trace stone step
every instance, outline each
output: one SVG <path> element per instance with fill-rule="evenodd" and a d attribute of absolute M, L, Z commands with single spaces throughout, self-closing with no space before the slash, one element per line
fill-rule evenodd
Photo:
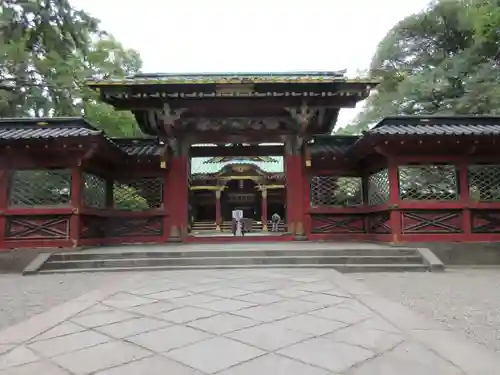
<path fill-rule="evenodd" d="M 125 251 L 121 252 L 105 251 L 100 252 L 92 251 L 53 253 L 49 259 L 62 261 L 79 260 L 103 259 L 144 258 L 186 258 L 215 257 L 219 258 L 224 257 L 281 257 L 285 256 L 294 257 L 330 256 L 345 257 L 381 257 L 385 256 L 389 257 L 394 256 L 417 256 L 418 252 L 414 249 L 410 248 L 365 249 L 361 248 L 355 249 L 330 249 L 326 247 L 323 249 L 295 250 L 297 249 L 283 250 L 213 250 L 163 251 L 153 251 L 147 252 L 135 251 Z"/>
<path fill-rule="evenodd" d="M 53 260 L 49 259 L 42 267 L 43 270 L 51 269 L 96 268 L 135 267 L 164 266 L 195 266 L 199 265 L 208 266 L 229 266 L 233 265 L 237 266 L 248 265 L 280 265 L 284 264 L 295 265 L 322 264 L 338 265 L 349 264 L 421 264 L 422 259 L 418 256 L 364 256 L 360 257 L 348 256 L 301 256 L 291 257 L 287 256 L 265 257 L 200 257 L 196 258 L 192 257 L 186 258 L 134 258 L 112 259 L 64 260 Z"/>
<path fill-rule="evenodd" d="M 204 230 L 202 229 L 210 230 L 214 230 L 216 226 L 215 222 L 195 222 L 190 226 L 194 230 Z M 226 228 L 231 231 L 232 226 L 232 222 L 228 221 L 221 223 L 221 228 Z M 262 223 L 255 221 L 253 221 L 252 225 L 252 229 L 257 229 L 261 230 L 263 225 Z M 285 223 L 281 222 L 279 225 L 279 228 L 285 228 Z M 268 223 L 268 227 L 271 227 L 272 223 Z"/>
<path fill-rule="evenodd" d="M 420 264 L 345 264 L 341 265 L 319 264 L 300 265 L 294 264 L 280 264 L 276 265 L 231 265 L 209 266 L 202 265 L 192 266 L 160 266 L 138 267 L 87 268 L 59 269 L 50 269 L 37 271 L 40 274 L 77 273 L 110 272 L 127 272 L 150 271 L 181 270 L 195 270 L 218 269 L 241 269 L 286 268 L 324 268 L 333 269 L 345 273 L 385 272 L 424 272 L 429 271 L 427 266 Z"/>
<path fill-rule="evenodd" d="M 150 248 L 144 247 L 145 252 L 136 247 L 114 249 L 110 247 L 87 251 L 41 254 L 25 269 L 24 274 L 59 272 L 84 272 L 108 270 L 149 270 L 229 268 L 310 267 L 332 268 L 344 272 L 374 272 L 443 270 L 442 262 L 429 250 L 405 247 L 387 247 L 375 248 L 367 244 L 360 243 L 358 247 L 335 247 L 332 243 L 316 244 L 308 249 L 306 244 L 288 249 L 277 243 L 260 250 L 258 245 L 249 245 L 239 250 L 230 246 L 222 247 L 201 247 L 193 249 L 181 246 L 171 247 L 167 246 Z"/>

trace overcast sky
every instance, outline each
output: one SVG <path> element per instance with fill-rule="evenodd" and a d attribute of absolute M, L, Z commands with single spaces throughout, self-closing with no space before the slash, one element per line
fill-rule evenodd
<path fill-rule="evenodd" d="M 144 63 L 143 71 L 148 73 L 171 72 L 277 72 L 297 70 L 307 71 L 348 69 L 348 75 L 355 76 L 357 71 L 366 69 L 379 42 L 399 19 L 425 8 L 428 0 L 260 0 L 142 0 L 138 1 L 114 0 L 70 0 L 74 6 L 85 10 L 102 21 L 102 27 L 113 35 L 127 47 L 139 51 Z M 346 125 L 360 109 L 341 110 L 339 124 Z"/>

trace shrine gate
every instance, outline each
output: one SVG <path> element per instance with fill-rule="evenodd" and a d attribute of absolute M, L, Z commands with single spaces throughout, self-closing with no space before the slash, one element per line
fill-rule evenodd
<path fill-rule="evenodd" d="M 500 237 L 500 164 L 497 149 L 500 139 L 500 117 L 452 116 L 389 117 L 359 136 L 332 135 L 340 109 L 351 107 L 368 96 L 377 82 L 346 78 L 342 72 L 305 72 L 307 73 L 160 75 L 137 75 L 126 79 L 89 82 L 89 86 L 98 92 L 102 100 L 120 110 L 132 111 L 145 137 L 140 138 L 112 139 L 82 118 L 20 118 L 0 120 L 0 251 L 16 248 L 55 247 L 64 248 L 129 243 L 323 240 L 399 242 L 455 242 L 498 241 Z M 251 222 L 249 235 L 242 238 L 231 237 L 228 212 L 241 208 Z M 269 219 L 275 211 L 283 218 L 278 232 L 270 232 Z"/>

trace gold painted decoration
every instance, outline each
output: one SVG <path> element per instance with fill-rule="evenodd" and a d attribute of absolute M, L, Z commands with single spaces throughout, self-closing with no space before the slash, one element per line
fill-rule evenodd
<path fill-rule="evenodd" d="M 198 186 L 192 186 L 191 185 L 190 190 L 200 190 L 217 191 L 221 191 L 225 189 L 225 187 L 223 186 L 212 186 L 214 185 L 208 186 L 200 185 Z"/>
<path fill-rule="evenodd" d="M 251 166 L 247 165 L 234 165 L 236 166 L 232 166 L 232 170 L 235 172 L 239 173 L 243 173 L 250 170 L 251 168 Z"/>

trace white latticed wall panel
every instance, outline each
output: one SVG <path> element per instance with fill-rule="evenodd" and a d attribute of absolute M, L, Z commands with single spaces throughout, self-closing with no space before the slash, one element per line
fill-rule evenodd
<path fill-rule="evenodd" d="M 158 177 L 149 177 L 140 179 L 115 181 L 113 189 L 114 189 L 114 207 L 118 209 L 137 211 L 152 209 L 161 208 L 163 204 L 163 180 Z"/>
<path fill-rule="evenodd" d="M 386 203 L 389 201 L 389 195 L 390 191 L 389 186 L 389 177 L 387 168 L 369 176 L 368 181 L 368 201 L 369 205 L 378 205 Z"/>
<path fill-rule="evenodd" d="M 83 191 L 83 200 L 86 207 L 99 208 L 106 208 L 106 181 L 101 177 L 94 174 L 87 173 L 83 173 L 84 188 Z"/>
<path fill-rule="evenodd" d="M 471 200 L 479 202 L 500 202 L 500 165 L 471 165 L 468 169 L 468 173 L 469 195 Z"/>
<path fill-rule="evenodd" d="M 348 177 L 326 176 L 312 176 L 310 180 L 310 205 L 313 207 L 327 206 L 342 207 L 348 207 L 363 205 L 362 182 L 362 177 Z"/>
<path fill-rule="evenodd" d="M 49 170 L 13 170 L 10 175 L 11 180 L 9 194 L 9 205 L 21 207 L 69 205 L 71 202 L 71 170 L 67 169 L 53 169 Z"/>
<path fill-rule="evenodd" d="M 455 165 L 413 165 L 411 166 L 399 166 L 399 192 L 401 200 L 426 200 L 449 201 L 458 199 L 458 174 Z"/>

